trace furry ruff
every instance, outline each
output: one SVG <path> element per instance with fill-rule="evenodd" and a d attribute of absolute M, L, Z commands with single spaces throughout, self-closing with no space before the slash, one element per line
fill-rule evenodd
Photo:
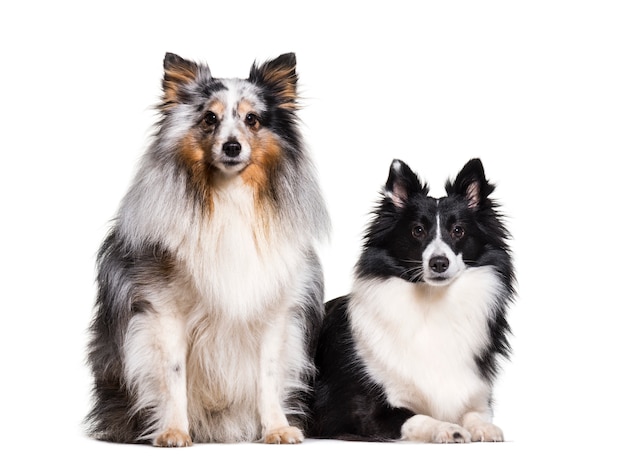
<path fill-rule="evenodd" d="M 329 301 L 316 357 L 319 370 L 312 409 L 315 415 L 309 435 L 328 438 L 379 440 L 401 439 L 426 442 L 502 441 L 503 433 L 492 421 L 492 388 L 499 369 L 499 361 L 509 355 L 507 308 L 514 297 L 515 276 L 508 241 L 509 235 L 491 197 L 494 186 L 487 181 L 480 159 L 469 160 L 454 180 L 446 183 L 447 196 L 437 199 L 428 196 L 428 188 L 406 164 L 399 160 L 393 161 L 380 203 L 365 234 L 363 251 L 355 269 L 355 277 L 351 294 Z"/>
<path fill-rule="evenodd" d="M 93 407 L 85 420 L 91 436 L 102 440 L 178 447 L 197 442 L 236 442 L 261 440 L 270 443 L 301 443 L 314 371 L 313 355 L 323 316 L 323 280 L 316 247 L 328 234 L 329 220 L 313 166 L 298 129 L 296 55 L 286 54 L 259 65 L 253 64 L 247 79 L 213 77 L 207 66 L 167 53 L 164 60 L 163 93 L 155 134 L 109 233 L 99 251 L 97 262 L 97 302 L 90 330 L 88 361 L 94 378 Z"/>

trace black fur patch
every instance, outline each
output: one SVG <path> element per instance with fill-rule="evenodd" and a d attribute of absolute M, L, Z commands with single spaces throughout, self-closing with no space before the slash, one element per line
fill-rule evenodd
<path fill-rule="evenodd" d="M 320 337 L 316 359 L 316 365 L 320 367 L 315 389 L 315 398 L 312 408 L 314 412 L 314 421 L 308 432 L 309 436 L 321 438 L 337 438 L 347 440 L 366 439 L 372 441 L 384 441 L 400 438 L 400 427 L 413 413 L 405 408 L 393 408 L 384 400 L 385 396 L 382 387 L 374 383 L 365 373 L 365 367 L 356 353 L 353 339 L 351 335 L 347 313 L 348 297 L 344 296 L 326 303 L 326 313 L 323 332 Z"/>
<path fill-rule="evenodd" d="M 129 405 L 134 403 L 133 395 L 125 386 L 120 374 L 123 372 L 122 355 L 124 336 L 131 318 L 136 313 L 150 310 L 150 306 L 142 296 L 143 289 L 151 285 L 167 286 L 173 267 L 171 255 L 159 245 L 149 245 L 138 251 L 132 251 L 126 248 L 116 231 L 112 231 L 101 246 L 98 256 L 98 279 L 99 285 L 96 304 L 100 310 L 95 315 L 90 327 L 91 337 L 88 354 L 88 361 L 94 375 L 93 398 L 93 407 L 86 420 L 89 425 L 89 432 L 95 437 L 111 441 L 124 442 L 136 441 L 141 432 L 147 428 L 146 414 L 140 413 L 129 416 Z"/>

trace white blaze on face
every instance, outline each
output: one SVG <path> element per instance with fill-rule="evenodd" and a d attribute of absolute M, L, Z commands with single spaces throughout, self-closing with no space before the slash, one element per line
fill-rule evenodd
<path fill-rule="evenodd" d="M 436 222 L 436 232 L 435 237 L 427 246 L 422 255 L 424 274 L 424 280 L 431 285 L 439 286 L 448 284 L 464 270 L 466 266 L 463 261 L 461 253 L 455 254 L 449 245 L 443 239 L 443 235 L 448 231 L 442 230 L 441 226 L 440 215 L 437 213 Z"/>
<path fill-rule="evenodd" d="M 245 122 L 246 114 L 251 113 L 258 114 L 265 109 L 263 105 L 251 86 L 242 81 L 232 80 L 226 82 L 228 88 L 216 94 L 223 108 L 220 117 L 220 123 L 215 135 L 215 142 L 213 146 L 213 158 L 222 168 L 226 172 L 234 171 L 238 172 L 250 163 L 252 155 L 251 140 L 252 135 Z M 224 149 L 226 143 L 238 143 L 241 147 L 237 156 L 228 156 Z"/>

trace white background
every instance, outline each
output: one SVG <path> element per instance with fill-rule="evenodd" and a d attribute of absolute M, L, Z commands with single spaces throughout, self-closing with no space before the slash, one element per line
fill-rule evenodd
<path fill-rule="evenodd" d="M 248 459 L 314 463 L 330 459 L 381 461 L 412 459 L 520 462 L 578 457 L 606 462 L 623 460 L 625 400 L 624 361 L 624 285 L 625 239 L 622 159 L 626 152 L 626 13 L 618 1 L 367 2 L 177 1 L 136 4 L 125 2 L 5 2 L 0 7 L 0 157 L 2 271 L 0 298 L 0 427 L 3 445 L 0 455 L 12 455 L 11 462 L 32 461 L 32 456 L 74 457 L 91 462 L 174 462 Z M 85 362 L 86 331 L 94 304 L 94 256 L 147 142 L 159 96 L 164 52 L 207 62 L 217 77 L 246 77 L 251 63 L 296 51 L 304 106 L 301 116 L 334 223 L 332 241 L 323 251 L 328 299 L 347 292 L 363 229 L 393 157 L 403 159 L 431 184 L 433 196 L 443 195 L 443 182 L 472 157 L 480 157 L 509 219 L 519 279 L 519 298 L 510 310 L 514 353 L 496 387 L 496 423 L 503 427 L 508 443 L 446 446 L 407 444 L 364 444 L 309 440 L 297 447 L 250 445 L 197 445 L 183 451 L 99 443 L 84 437 L 80 423 L 88 407 L 90 382 Z"/>

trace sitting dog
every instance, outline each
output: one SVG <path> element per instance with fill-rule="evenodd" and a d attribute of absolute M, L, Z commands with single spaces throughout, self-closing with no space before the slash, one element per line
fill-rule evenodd
<path fill-rule="evenodd" d="M 164 60 L 163 95 L 154 139 L 144 156 L 134 180 L 122 202 L 115 221 L 98 254 L 96 313 L 91 324 L 88 360 L 94 377 L 94 405 L 86 420 L 93 437 L 118 442 L 148 442 L 157 446 L 180 447 L 196 442 L 231 442 L 264 440 L 269 443 L 293 443 L 302 442 L 305 413 L 314 373 L 313 355 L 323 315 L 323 279 L 315 245 L 328 234 L 329 219 L 312 164 L 298 129 L 296 55 L 288 53 L 260 65 L 252 64 L 248 79 L 215 79 L 207 66 L 167 53 Z"/>

